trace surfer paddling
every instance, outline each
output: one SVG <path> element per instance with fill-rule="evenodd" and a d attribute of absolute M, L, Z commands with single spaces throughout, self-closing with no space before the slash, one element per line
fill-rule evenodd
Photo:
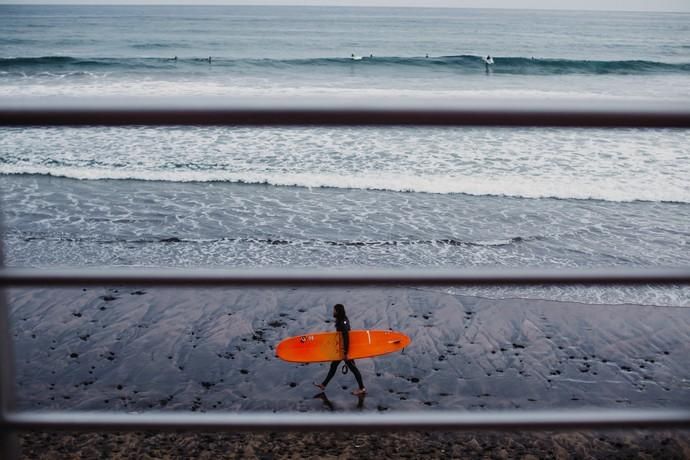
<path fill-rule="evenodd" d="M 367 392 L 363 383 L 361 374 L 355 364 L 354 360 L 348 360 L 350 323 L 346 315 L 344 306 L 340 303 L 333 306 L 333 316 L 335 319 L 336 330 L 342 334 L 343 354 L 345 363 L 347 367 L 354 375 L 360 388 L 351 393 L 355 395 L 363 395 Z M 330 367 L 329 371 L 324 381 L 320 384 L 314 383 L 321 391 L 325 391 L 326 387 L 335 374 L 341 361 L 332 361 Z"/>

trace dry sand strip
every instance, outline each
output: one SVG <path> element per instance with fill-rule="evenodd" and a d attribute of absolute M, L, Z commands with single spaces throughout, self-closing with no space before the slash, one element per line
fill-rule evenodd
<path fill-rule="evenodd" d="M 472 433 L 433 432 L 378 433 L 224 433 L 202 434 L 172 433 L 105 433 L 101 434 L 45 433 L 29 433 L 21 435 L 22 458 L 29 459 L 134 459 L 227 459 L 236 458 L 251 459 L 443 458 L 552 459 L 583 459 L 587 458 L 626 459 L 662 459 L 669 460 L 690 458 L 690 433 L 681 431 L 615 431 L 611 432 L 523 433 L 498 433 L 492 432 Z"/>

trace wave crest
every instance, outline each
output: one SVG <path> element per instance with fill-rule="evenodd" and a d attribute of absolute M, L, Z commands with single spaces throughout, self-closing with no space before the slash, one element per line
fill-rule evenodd
<path fill-rule="evenodd" d="M 432 71 L 447 70 L 470 74 L 483 71 L 485 66 L 483 58 L 479 56 L 469 55 L 429 57 L 379 56 L 364 57 L 354 60 L 348 57 L 328 57 L 304 59 L 274 59 L 262 58 L 240 59 L 213 57 L 213 63 L 216 68 L 259 68 L 274 69 L 279 68 L 312 71 L 330 67 L 354 66 L 364 66 L 372 69 L 401 68 L 410 67 Z M 638 75 L 660 73 L 690 73 L 690 63 L 669 63 L 640 60 L 605 61 L 599 60 L 577 60 L 558 58 L 509 57 L 494 57 L 493 72 L 503 74 L 526 75 L 565 75 L 569 74 L 616 75 Z M 133 69 L 169 68 L 171 61 L 180 66 L 197 66 L 208 63 L 207 56 L 187 57 L 174 60 L 172 56 L 137 58 L 48 56 L 41 57 L 12 57 L 0 58 L 0 69 L 8 71 L 18 71 L 31 72 L 35 70 L 58 69 L 82 66 Z M 177 48 L 164 43 L 152 43 L 131 45 L 137 49 L 158 50 L 173 50 Z"/>
<path fill-rule="evenodd" d="M 96 169 L 72 167 L 29 166 L 9 165 L 0 165 L 0 174 L 48 176 L 80 180 L 121 180 L 190 183 L 229 183 L 243 185 L 259 185 L 313 189 L 339 189 L 362 190 L 409 193 L 458 194 L 477 196 L 498 196 L 533 199 L 557 199 L 592 200 L 619 202 L 647 201 L 653 202 L 690 203 L 690 190 L 668 184 L 663 188 L 651 184 L 634 186 L 630 183 L 607 180 L 587 182 L 581 179 L 564 178 L 479 177 L 473 176 L 459 177 L 390 175 L 352 176 L 322 173 L 291 173 L 287 174 L 251 172 L 237 173 L 226 171 L 140 171 L 110 169 Z"/>

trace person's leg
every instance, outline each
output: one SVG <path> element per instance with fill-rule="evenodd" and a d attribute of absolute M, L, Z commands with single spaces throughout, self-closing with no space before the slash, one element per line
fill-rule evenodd
<path fill-rule="evenodd" d="M 346 364 L 355 377 L 359 386 L 359 392 L 356 394 L 360 394 L 366 391 L 363 382 L 361 374 L 354 362 L 354 360 L 347 360 Z"/>
<path fill-rule="evenodd" d="M 316 385 L 323 390 L 325 390 L 325 388 L 333 377 L 338 368 L 340 361 L 332 361 L 330 365 L 330 368 L 325 380 L 319 385 Z"/>

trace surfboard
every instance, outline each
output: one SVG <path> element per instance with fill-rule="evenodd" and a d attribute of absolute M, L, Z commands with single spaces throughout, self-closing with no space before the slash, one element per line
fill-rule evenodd
<path fill-rule="evenodd" d="M 343 359 L 342 340 L 342 332 L 315 332 L 284 339 L 276 346 L 276 356 L 285 361 L 303 363 L 337 361 Z M 402 350 L 411 343 L 410 338 L 401 332 L 386 330 L 351 330 L 349 334 L 349 359 L 358 359 L 374 357 Z"/>

